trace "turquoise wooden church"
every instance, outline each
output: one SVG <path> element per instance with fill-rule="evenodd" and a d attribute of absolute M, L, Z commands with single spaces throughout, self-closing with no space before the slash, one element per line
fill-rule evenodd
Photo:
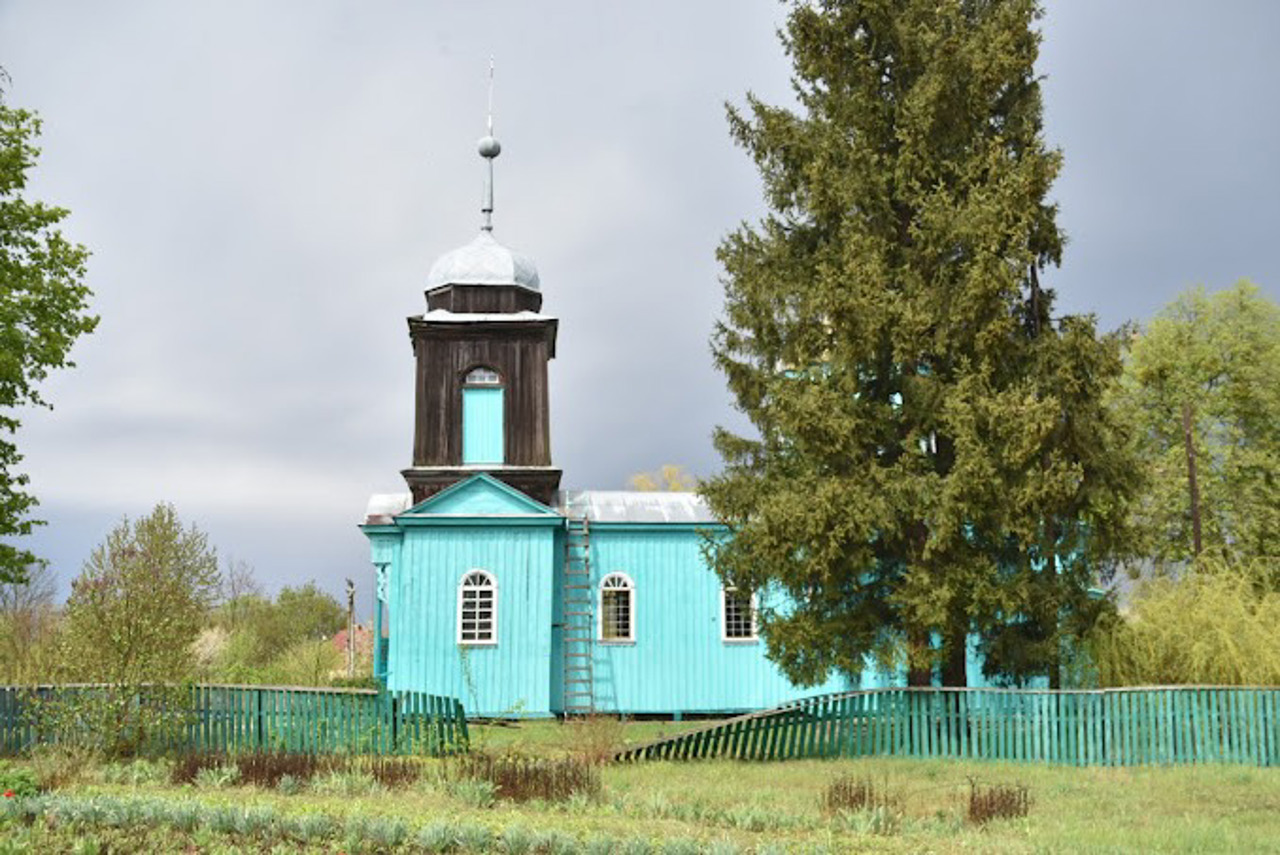
<path fill-rule="evenodd" d="M 720 713 L 761 708 L 809 694 L 855 688 L 842 679 L 800 691 L 767 660 L 753 620 L 756 603 L 725 588 L 700 555 L 700 532 L 722 530 L 696 494 L 560 490 L 560 472 L 550 461 L 547 363 L 555 354 L 557 319 L 541 313 L 540 281 L 533 263 L 492 238 L 492 163 L 501 148 L 490 135 L 479 142 L 488 171 L 480 236 L 437 261 L 427 277 L 427 313 L 408 320 L 417 366 L 413 465 L 403 471 L 409 492 L 371 497 L 362 528 L 370 541 L 377 582 L 375 671 L 390 690 L 416 690 L 459 697 L 470 714 L 486 716 L 549 716 L 593 711 L 632 714 Z M 882 680 L 868 670 L 863 682 L 877 686 Z"/>

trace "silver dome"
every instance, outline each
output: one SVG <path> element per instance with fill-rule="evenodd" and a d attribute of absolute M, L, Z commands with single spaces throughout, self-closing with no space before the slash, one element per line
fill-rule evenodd
<path fill-rule="evenodd" d="M 430 290 L 449 285 L 513 285 L 539 291 L 539 275 L 531 259 L 502 245 L 487 231 L 481 231 L 477 237 L 466 245 L 443 255 L 433 264 L 427 278 L 426 290 Z"/>

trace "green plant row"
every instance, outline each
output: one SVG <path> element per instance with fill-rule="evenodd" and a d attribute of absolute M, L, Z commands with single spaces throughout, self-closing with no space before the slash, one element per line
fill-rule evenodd
<path fill-rule="evenodd" d="M 350 853 L 505 853 L 509 855 L 610 855 L 615 852 L 630 855 L 737 855 L 750 851 L 727 839 L 708 841 L 674 837 L 657 843 L 646 839 L 596 835 L 584 838 L 552 829 L 534 829 L 518 823 L 499 830 L 483 824 L 440 821 L 415 826 L 399 818 L 354 816 L 342 819 L 316 813 L 289 815 L 269 806 L 241 807 L 149 798 L 81 797 L 52 794 L 0 800 L 0 840 L 10 835 L 3 829 L 30 826 L 42 820 L 81 830 L 147 828 L 176 831 L 209 843 L 209 836 L 220 836 L 236 846 L 290 844 L 319 849 L 336 845 Z M 763 854 L 785 851 L 779 847 L 767 844 L 753 851 Z"/>

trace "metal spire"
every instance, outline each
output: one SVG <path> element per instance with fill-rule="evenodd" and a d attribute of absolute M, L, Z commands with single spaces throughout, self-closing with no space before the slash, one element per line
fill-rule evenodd
<path fill-rule="evenodd" d="M 492 232 L 492 213 L 494 209 L 493 196 L 493 159 L 500 154 L 501 146 L 493 136 L 493 92 L 494 62 L 491 56 L 489 67 L 488 105 L 487 122 L 487 134 L 477 142 L 479 154 L 486 160 L 486 173 L 482 201 L 483 222 L 481 227 L 484 232 Z"/>

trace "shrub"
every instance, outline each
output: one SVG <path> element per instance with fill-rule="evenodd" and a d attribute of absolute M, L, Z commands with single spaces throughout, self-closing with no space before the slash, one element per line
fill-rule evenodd
<path fill-rule="evenodd" d="M 318 793 L 333 795 L 352 796 L 368 795 L 378 791 L 380 787 L 377 781 L 369 773 L 362 771 L 342 771 L 335 769 L 313 780 L 312 789 Z"/>
<path fill-rule="evenodd" d="M 861 811 L 888 803 L 889 797 L 885 787 L 878 791 L 874 783 L 869 779 L 858 779 L 848 776 L 841 776 L 830 783 L 824 793 L 823 808 L 826 813 L 835 814 L 845 811 Z"/>
<path fill-rule="evenodd" d="M 20 767 L 0 762 L 0 794 L 7 798 L 23 798 L 36 795 L 39 790 L 37 776 L 32 769 Z"/>
<path fill-rule="evenodd" d="M 455 827 L 446 822 L 439 822 L 421 827 L 416 837 L 416 845 L 428 853 L 446 853 L 457 847 L 458 833 Z"/>
<path fill-rule="evenodd" d="M 1024 817 L 1028 815 L 1030 804 L 1029 788 L 1024 785 L 1017 784 L 1011 785 L 998 784 L 984 785 L 970 779 L 970 793 L 968 809 L 968 818 L 971 822 L 981 825 L 995 819 L 1004 819 Z"/>
<path fill-rule="evenodd" d="M 30 757 L 32 769 L 42 790 L 58 789 L 74 784 L 94 768 L 94 752 L 74 744 L 41 745 L 32 750 Z"/>
<path fill-rule="evenodd" d="M 313 842 L 328 838 L 334 832 L 334 822 L 329 817 L 319 814 L 305 814 L 294 819 L 291 830 L 291 834 L 304 842 Z"/>
<path fill-rule="evenodd" d="M 451 771 L 455 780 L 487 781 L 493 785 L 495 797 L 516 801 L 539 799 L 550 802 L 565 802 L 575 794 L 598 795 L 601 789 L 600 769 L 580 758 L 549 760 L 512 755 L 495 755 L 476 753 L 464 756 L 454 761 Z"/>
<path fill-rule="evenodd" d="M 174 763 L 170 770 L 170 782 L 176 785 L 196 783 L 197 776 L 202 770 L 221 766 L 225 761 L 225 755 L 207 752 L 191 752 L 180 756 Z"/>
<path fill-rule="evenodd" d="M 570 752 L 590 763 L 600 764 L 611 761 L 616 754 L 625 747 L 625 724 L 619 717 L 596 714 L 590 716 L 567 719 L 564 725 L 566 740 L 566 746 Z"/>
<path fill-rule="evenodd" d="M 491 851 L 492 834 L 489 829 L 481 825 L 467 825 L 460 829 L 458 835 L 458 842 L 464 851 L 479 853 Z"/>
<path fill-rule="evenodd" d="M 388 788 L 404 787 L 416 783 L 422 776 L 422 765 L 412 759 L 395 757 L 376 756 L 371 758 L 364 764 L 365 768 L 378 784 Z"/>
<path fill-rule="evenodd" d="M 231 786 L 238 782 L 238 773 L 234 765 L 228 764 L 221 764 L 202 768 L 196 773 L 194 783 L 200 788 L 219 788 Z"/>
<path fill-rule="evenodd" d="M 1260 559 L 1232 566 L 1204 559 L 1179 579 L 1159 578 L 1139 585 L 1128 613 L 1095 630 L 1087 645 L 1101 686 L 1193 684 L 1236 685 L 1275 685 L 1280 682 L 1280 561 Z"/>
<path fill-rule="evenodd" d="M 446 788 L 448 793 L 471 807 L 485 809 L 492 807 L 496 799 L 496 786 L 489 781 L 477 780 L 448 781 Z"/>
<path fill-rule="evenodd" d="M 732 840 L 722 839 L 713 842 L 704 850 L 710 855 L 737 855 L 741 850 Z"/>
<path fill-rule="evenodd" d="M 276 784 L 275 789 L 282 795 L 290 796 L 296 795 L 302 791 L 305 786 L 304 782 L 286 773 L 280 777 Z"/>
<path fill-rule="evenodd" d="M 323 758 L 308 754 L 293 754 L 281 752 L 252 752 L 236 755 L 234 760 L 241 783 L 262 787 L 276 788 L 284 777 L 288 776 L 298 783 L 309 782 L 319 771 L 331 769 L 334 765 L 330 758 Z"/>
<path fill-rule="evenodd" d="M 169 767 L 162 761 L 156 760 L 136 759 L 128 762 L 108 763 L 101 768 L 99 776 L 103 783 L 136 786 L 161 783 L 169 778 Z"/>

